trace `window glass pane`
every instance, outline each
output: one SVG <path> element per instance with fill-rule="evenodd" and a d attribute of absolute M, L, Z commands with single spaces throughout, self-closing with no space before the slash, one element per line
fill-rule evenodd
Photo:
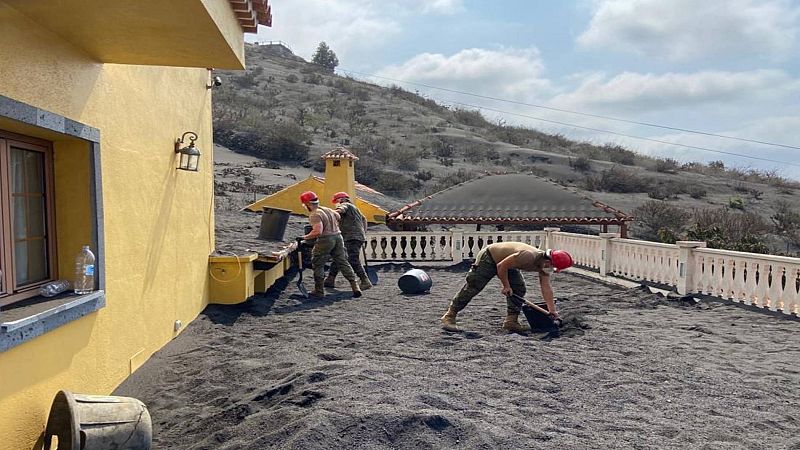
<path fill-rule="evenodd" d="M 45 237 L 45 224 L 46 220 L 45 211 L 45 200 L 44 196 L 30 196 L 28 198 L 27 221 L 29 237 Z"/>
<path fill-rule="evenodd" d="M 27 220 L 26 205 L 26 197 L 22 196 L 14 196 L 13 199 L 12 211 L 13 223 L 13 233 L 15 240 L 24 239 L 27 235 L 26 218 Z"/>
<path fill-rule="evenodd" d="M 27 257 L 28 261 L 28 273 L 29 277 L 27 283 L 35 282 L 45 280 L 48 276 L 48 268 L 46 250 L 46 243 L 45 239 L 35 239 L 28 241 L 27 247 L 28 253 Z"/>
<path fill-rule="evenodd" d="M 21 242 L 16 242 L 14 246 L 15 250 L 14 256 L 15 260 L 16 280 L 17 285 L 26 284 L 29 278 L 27 252 L 27 241 L 19 241 Z"/>
<path fill-rule="evenodd" d="M 43 167 L 43 154 L 39 152 L 17 149 L 13 149 L 13 151 L 24 151 L 25 157 L 26 192 L 30 193 L 44 193 Z"/>
<path fill-rule="evenodd" d="M 11 184 L 12 192 L 24 192 L 24 155 L 21 151 L 14 149 L 11 153 Z"/>

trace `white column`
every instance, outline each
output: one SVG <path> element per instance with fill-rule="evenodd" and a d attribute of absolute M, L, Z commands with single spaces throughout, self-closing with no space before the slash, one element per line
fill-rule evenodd
<path fill-rule="evenodd" d="M 695 257 L 693 249 L 706 247 L 706 243 L 701 241 L 677 241 L 676 244 L 679 248 L 679 274 L 677 286 L 677 292 L 681 295 L 686 295 L 691 293 L 695 285 L 694 275 L 696 270 L 695 263 Z"/>
<path fill-rule="evenodd" d="M 612 245 L 612 239 L 621 237 L 619 233 L 600 233 L 599 236 L 601 239 L 600 243 L 599 272 L 601 276 L 605 277 L 608 273 L 610 268 Z"/>
<path fill-rule="evenodd" d="M 559 232 L 561 228 L 557 227 L 545 227 L 544 230 L 546 234 L 545 239 L 545 250 L 553 248 L 552 247 L 553 241 L 552 237 L 552 233 L 555 232 Z"/>
<path fill-rule="evenodd" d="M 463 243 L 464 233 L 462 229 L 453 229 L 451 233 L 451 244 L 452 259 L 454 264 L 457 264 L 463 261 Z"/>

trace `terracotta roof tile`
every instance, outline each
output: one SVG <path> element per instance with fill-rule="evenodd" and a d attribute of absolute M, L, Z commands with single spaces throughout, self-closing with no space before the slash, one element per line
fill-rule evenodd
<path fill-rule="evenodd" d="M 621 223 L 633 219 L 623 212 L 584 196 L 579 193 L 539 177 L 529 174 L 508 174 L 485 175 L 449 188 L 404 206 L 389 215 L 390 221 L 399 222 L 434 223 L 574 223 Z"/>
<path fill-rule="evenodd" d="M 326 160 L 329 159 L 347 159 L 357 161 L 359 158 L 351 152 L 345 147 L 338 147 L 322 155 L 321 154 L 321 158 Z"/>

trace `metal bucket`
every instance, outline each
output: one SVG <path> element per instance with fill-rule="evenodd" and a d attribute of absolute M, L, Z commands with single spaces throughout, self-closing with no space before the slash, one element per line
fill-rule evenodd
<path fill-rule="evenodd" d="M 406 294 L 415 294 L 428 293 L 432 285 L 432 280 L 428 274 L 422 270 L 418 269 L 411 269 L 402 275 L 398 280 L 398 285 L 402 292 Z"/>
<path fill-rule="evenodd" d="M 270 207 L 263 207 L 263 210 L 258 239 L 282 241 L 283 239 L 290 215 L 292 211 L 288 210 Z"/>
<path fill-rule="evenodd" d="M 152 441 L 152 427 L 150 415 L 145 405 L 139 400 L 127 397 L 74 394 L 67 391 L 59 391 L 53 402 L 45 431 L 44 450 L 50 450 L 53 435 L 58 437 L 58 450 L 105 450 L 109 449 L 130 450 L 150 450 Z"/>
<path fill-rule="evenodd" d="M 559 330 L 559 324 L 553 320 L 551 316 L 543 313 L 527 305 L 522 307 L 522 311 L 530 326 L 532 331 L 542 331 L 551 332 Z M 547 310 L 547 304 L 543 302 L 535 304 Z"/>

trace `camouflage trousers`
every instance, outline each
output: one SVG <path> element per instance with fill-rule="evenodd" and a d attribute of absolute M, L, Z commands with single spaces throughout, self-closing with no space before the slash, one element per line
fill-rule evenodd
<path fill-rule="evenodd" d="M 348 240 L 344 242 L 346 252 L 348 256 L 348 262 L 357 276 L 362 279 L 366 277 L 366 272 L 360 260 L 360 256 L 361 250 L 364 244 L 364 241 L 358 240 Z M 331 265 L 329 272 L 329 277 L 335 278 L 340 270 L 338 264 L 334 261 Z"/>
<path fill-rule="evenodd" d="M 356 280 L 355 274 L 347 259 L 347 254 L 344 246 L 344 242 L 341 235 L 335 235 L 321 236 L 317 238 L 312 251 L 312 266 L 315 279 L 322 279 L 325 275 L 325 264 L 330 257 L 347 280 L 352 281 Z"/>
<path fill-rule="evenodd" d="M 451 301 L 450 306 L 457 312 L 463 310 L 472 299 L 484 289 L 488 282 L 497 275 L 497 269 L 496 264 L 488 250 L 484 247 L 476 256 L 476 260 L 472 265 L 466 277 L 465 283 L 460 290 Z M 524 297 L 526 292 L 526 287 L 524 279 L 519 270 L 515 269 L 509 269 L 507 273 L 509 282 L 513 292 L 519 296 Z M 507 299 L 507 314 L 519 314 L 521 310 L 521 302 Z"/>

